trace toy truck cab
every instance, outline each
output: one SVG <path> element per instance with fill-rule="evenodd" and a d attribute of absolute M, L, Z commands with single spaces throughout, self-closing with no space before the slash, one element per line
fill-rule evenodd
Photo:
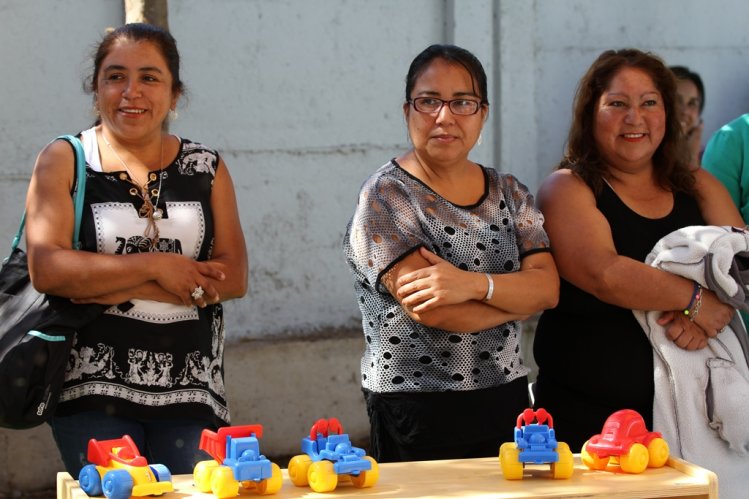
<path fill-rule="evenodd" d="M 82 489 L 88 496 L 104 496 L 111 499 L 125 499 L 135 496 L 161 495 L 172 491 L 171 474 L 166 466 L 158 464 L 149 465 L 145 457 L 140 454 L 135 443 L 130 436 L 124 434 L 123 438 L 101 441 L 92 438 L 88 444 L 88 460 L 92 463 L 83 467 L 79 475 L 79 482 Z"/>
<path fill-rule="evenodd" d="M 550 464 L 553 478 L 569 478 L 572 474 L 574 466 L 572 454 L 567 444 L 556 440 L 552 416 L 543 409 L 533 410 L 529 408 L 519 415 L 514 432 L 514 442 L 504 442 L 500 448 L 499 458 L 504 477 L 510 480 L 523 479 L 524 464 Z"/>
<path fill-rule="evenodd" d="M 556 451 L 557 445 L 554 430 L 546 425 L 537 424 L 535 425 L 530 425 L 515 429 L 515 442 L 520 452 L 519 457 L 521 461 L 525 462 L 544 463 L 553 462 L 558 459 L 558 455 Z"/>
<path fill-rule="evenodd" d="M 311 428 L 309 437 L 303 437 L 301 445 L 301 449 L 304 454 L 293 457 L 289 463 L 288 469 L 289 477 L 296 486 L 304 486 L 309 485 L 316 492 L 326 492 L 334 490 L 337 485 L 339 476 L 345 479 L 350 479 L 353 485 L 360 488 L 374 486 L 379 476 L 378 465 L 374 459 L 365 455 L 365 450 L 353 446 L 348 435 L 343 433 L 343 429 L 336 417 L 328 420 L 320 419 Z"/>
<path fill-rule="evenodd" d="M 251 489 L 260 494 L 275 494 L 283 484 L 280 468 L 260 453 L 259 440 L 262 436 L 262 425 L 247 425 L 220 428 L 217 432 L 203 430 L 199 447 L 213 457 L 213 460 L 201 461 L 196 465 L 193 475 L 196 487 L 203 493 L 211 492 L 218 498 L 234 497 L 239 494 L 240 485 L 246 489 Z"/>
<path fill-rule="evenodd" d="M 648 431 L 641 415 L 633 410 L 625 409 L 616 412 L 609 416 L 604 424 L 601 434 L 594 435 L 583 445 L 581 456 L 583 463 L 591 469 L 606 469 L 611 458 L 618 459 L 621 470 L 630 473 L 641 473 L 648 467 L 662 467 L 667 461 L 669 454 L 668 444 L 659 432 Z"/>

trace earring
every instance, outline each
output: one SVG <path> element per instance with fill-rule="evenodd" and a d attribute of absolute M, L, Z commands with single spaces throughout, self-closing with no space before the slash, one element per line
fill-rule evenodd
<path fill-rule="evenodd" d="M 482 135 L 480 132 L 480 134 L 477 141 L 477 145 L 479 145 L 479 147 L 482 143 Z"/>
<path fill-rule="evenodd" d="M 175 121 L 177 120 L 179 116 L 177 111 L 175 109 L 171 109 L 168 114 L 168 120 L 171 121 Z"/>

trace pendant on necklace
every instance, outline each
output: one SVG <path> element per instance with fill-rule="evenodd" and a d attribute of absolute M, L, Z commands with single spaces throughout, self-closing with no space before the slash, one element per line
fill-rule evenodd
<path fill-rule="evenodd" d="M 156 220 L 161 220 L 163 212 L 162 211 L 160 208 L 155 208 L 153 214 L 153 219 Z"/>

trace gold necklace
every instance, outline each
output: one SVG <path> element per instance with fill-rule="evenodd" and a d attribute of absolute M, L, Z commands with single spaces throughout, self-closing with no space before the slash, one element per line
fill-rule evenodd
<path fill-rule="evenodd" d="M 105 143 L 126 170 L 128 175 L 127 180 L 132 184 L 137 187 L 143 202 L 139 212 L 139 217 L 148 219 L 148 223 L 143 235 L 151 240 L 151 250 L 155 250 L 159 239 L 159 230 L 156 221 L 161 219 L 163 215 L 163 211 L 158 206 L 162 185 L 163 173 L 159 171 L 159 184 L 156 193 L 156 203 L 151 202 L 151 198 L 154 194 L 148 192 L 147 187 L 151 180 L 155 180 L 152 176 L 154 172 L 149 172 L 145 185 L 139 184 L 127 164 L 112 146 L 102 131 L 100 131 L 101 137 Z M 164 143 L 162 135 L 159 169 L 163 166 Z"/>

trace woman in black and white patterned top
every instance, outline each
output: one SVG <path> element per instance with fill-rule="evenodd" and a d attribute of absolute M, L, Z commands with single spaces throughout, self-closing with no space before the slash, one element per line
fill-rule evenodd
<path fill-rule="evenodd" d="M 85 462 L 88 439 L 107 440 L 130 435 L 149 462 L 164 464 L 174 473 L 190 473 L 201 454 L 198 448 L 201 431 L 230 423 L 223 378 L 224 328 L 222 301 L 243 296 L 247 288 L 247 255 L 231 178 L 219 154 L 200 144 L 166 133 L 162 126 L 182 93 L 177 45 L 168 32 L 147 24 L 126 24 L 106 36 L 99 45 L 90 82 L 99 119 L 94 127 L 81 133 L 87 163 L 85 203 L 81 224 L 81 252 L 70 248 L 74 216 L 70 193 L 73 183 L 73 152 L 65 142 L 55 141 L 40 152 L 29 189 L 27 242 L 30 272 L 36 289 L 82 302 L 108 305 L 103 315 L 77 332 L 73 344 L 60 403 L 50 425 L 67 470 L 75 476 Z"/>
<path fill-rule="evenodd" d="M 408 73 L 403 109 L 414 148 L 380 168 L 363 185 L 356 210 L 344 238 L 344 251 L 353 274 L 366 343 L 361 363 L 362 384 L 371 424 L 372 455 L 380 461 L 426 460 L 496 455 L 500 442 L 512 439 L 512 428 L 519 413 L 528 406 L 527 372 L 520 356 L 521 319 L 557 304 L 559 281 L 541 218 L 526 187 L 515 178 L 469 161 L 468 154 L 476 143 L 488 113 L 486 77 L 480 62 L 468 51 L 451 45 L 432 45 L 414 59 Z"/>

